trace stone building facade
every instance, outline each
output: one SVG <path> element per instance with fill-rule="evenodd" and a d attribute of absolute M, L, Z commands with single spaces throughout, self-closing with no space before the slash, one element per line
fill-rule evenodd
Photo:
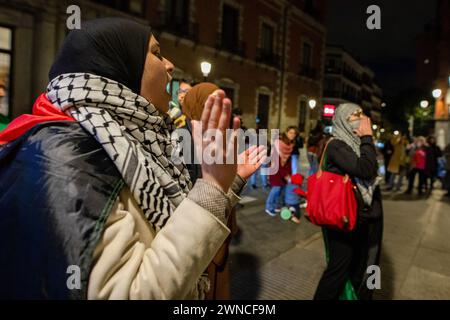
<path fill-rule="evenodd" d="M 325 12 L 325 0 L 170 0 L 56 1 L 26 0 L 0 1 L 0 27 L 10 30 L 12 35 L 11 60 L 9 74 L 9 115 L 13 117 L 30 111 L 34 99 L 44 90 L 48 80 L 48 71 L 66 33 L 67 6 L 75 4 L 80 7 L 83 20 L 106 16 L 124 16 L 151 26 L 162 46 L 162 54 L 172 61 L 176 67 L 173 88 L 177 87 L 177 81 L 184 79 L 196 82 L 204 80 L 199 63 L 206 60 L 213 66 L 207 80 L 224 88 L 235 106 L 242 110 L 244 123 L 247 127 L 254 127 L 257 116 L 264 127 L 284 129 L 287 125 L 297 125 L 306 134 L 320 117 L 322 104 L 323 80 L 323 67 L 325 59 L 326 30 L 324 26 Z M 312 110 L 307 103 L 314 99 L 317 106 Z"/>

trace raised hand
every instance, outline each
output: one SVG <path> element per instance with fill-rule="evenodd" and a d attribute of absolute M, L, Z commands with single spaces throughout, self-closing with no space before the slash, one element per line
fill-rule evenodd
<path fill-rule="evenodd" d="M 372 136 L 373 134 L 372 126 L 370 118 L 369 118 L 365 116 L 361 119 L 360 127 L 359 128 L 355 130 L 356 134 L 360 137 L 365 136 Z"/>
<path fill-rule="evenodd" d="M 257 171 L 265 161 L 267 157 L 267 149 L 263 146 L 252 146 L 246 150 L 239 155 L 238 159 L 237 172 L 242 178 L 247 179 Z"/>
<path fill-rule="evenodd" d="M 201 166 L 203 179 L 213 182 L 220 186 L 225 193 L 227 193 L 235 177 L 237 170 L 237 158 L 236 151 L 237 147 L 236 130 L 240 127 L 240 122 L 238 118 L 234 119 L 233 124 L 233 133 L 227 140 L 226 131 L 229 127 L 231 116 L 231 108 L 232 104 L 230 99 L 226 98 L 223 90 L 217 90 L 208 97 L 202 114 L 201 121 L 192 121 L 193 129 L 193 138 L 198 159 L 201 159 Z M 204 156 L 208 155 L 211 155 L 220 161 L 211 161 L 211 159 Z M 231 158 L 232 161 L 225 162 Z"/>

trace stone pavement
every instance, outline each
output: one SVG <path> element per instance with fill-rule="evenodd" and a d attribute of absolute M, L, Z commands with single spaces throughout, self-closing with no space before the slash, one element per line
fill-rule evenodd
<path fill-rule="evenodd" d="M 232 299 L 311 299 L 325 265 L 323 245 L 320 229 L 305 220 L 299 225 L 283 220 L 278 217 L 270 217 L 264 211 L 264 202 L 268 192 L 259 189 L 247 191 L 243 201 L 244 207 L 238 211 L 238 224 L 242 232 L 231 247 L 230 258 L 232 277 Z M 450 199 L 443 199 L 443 192 L 437 190 L 429 197 L 408 196 L 398 193 L 384 193 L 384 211 L 385 215 L 383 245 L 381 264 L 381 289 L 375 292 L 374 299 L 450 299 Z"/>

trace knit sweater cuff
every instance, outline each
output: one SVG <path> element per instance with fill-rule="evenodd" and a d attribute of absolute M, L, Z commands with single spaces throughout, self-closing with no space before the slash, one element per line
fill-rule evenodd
<path fill-rule="evenodd" d="M 247 184 L 247 180 L 243 178 L 238 174 L 237 173 L 230 189 L 234 192 L 233 193 L 239 196 L 246 185 Z"/>
<path fill-rule="evenodd" d="M 222 222 L 226 225 L 228 213 L 230 212 L 231 207 L 229 198 L 227 196 L 219 186 L 212 182 L 201 179 L 197 179 L 197 180 L 192 190 L 188 193 L 188 198 L 193 201 L 218 218 Z"/>

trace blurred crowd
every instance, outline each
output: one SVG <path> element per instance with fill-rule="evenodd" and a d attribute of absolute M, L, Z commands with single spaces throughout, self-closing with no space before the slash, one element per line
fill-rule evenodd
<path fill-rule="evenodd" d="M 409 138 L 405 135 L 398 135 L 393 136 L 385 142 L 381 150 L 384 158 L 384 164 L 386 169 L 385 180 L 387 186 L 386 190 L 400 192 L 405 184 L 406 187 L 405 194 L 412 194 L 416 181 L 418 178 L 417 191 L 418 195 L 427 194 L 431 194 L 436 187 L 436 182 L 440 183 L 439 187 L 447 191 L 446 197 L 450 197 L 450 145 L 449 143 L 443 151 L 436 143 L 436 138 L 433 136 L 424 137 L 420 136 Z"/>

